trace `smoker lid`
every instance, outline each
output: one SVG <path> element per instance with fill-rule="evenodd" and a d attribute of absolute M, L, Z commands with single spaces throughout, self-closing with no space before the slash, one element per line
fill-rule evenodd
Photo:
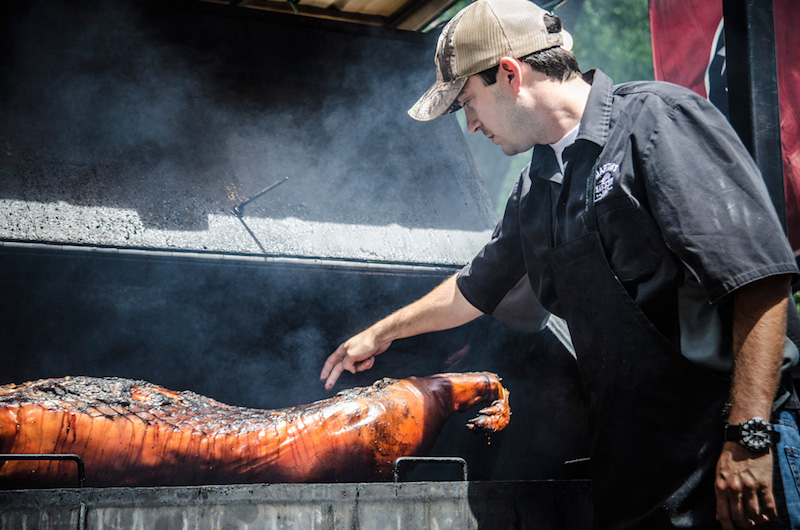
<path fill-rule="evenodd" d="M 0 9 L 0 150 L 0 241 L 230 254 L 457 265 L 467 262 L 488 238 L 496 218 L 456 120 L 451 117 L 420 125 L 404 112 L 431 81 L 434 41 L 430 36 L 377 28 L 362 30 L 346 24 L 243 10 L 234 14 L 218 6 L 168 2 L 28 2 L 13 0 Z M 231 210 L 277 181 L 283 184 L 246 204 L 240 218 Z"/>

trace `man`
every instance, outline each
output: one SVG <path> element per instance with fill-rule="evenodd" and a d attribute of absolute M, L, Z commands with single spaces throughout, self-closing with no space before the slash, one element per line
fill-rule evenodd
<path fill-rule="evenodd" d="M 524 0 L 479 0 L 458 13 L 441 32 L 436 53 L 437 81 L 408 113 L 417 120 L 429 120 L 463 107 L 470 132 L 481 132 L 510 156 L 535 147 L 531 164 L 520 177 L 490 242 L 464 269 L 421 298 L 346 341 L 327 360 L 320 375 L 329 390 L 344 370 L 354 372 L 369 369 L 395 339 L 459 326 L 483 314 L 503 315 L 505 304 L 521 290 L 530 289 L 544 308 L 568 322 L 591 409 L 593 432 L 591 463 L 596 526 L 600 528 L 746 528 L 776 520 L 784 498 L 773 486 L 774 433 L 783 428 L 768 423 L 775 406 L 795 406 L 796 399 L 780 385 L 782 367 L 796 363 L 798 350 L 786 338 L 788 288 L 797 268 L 756 167 L 723 116 L 704 100 L 677 86 L 652 82 L 615 85 L 599 70 L 581 75 L 557 18 Z"/>

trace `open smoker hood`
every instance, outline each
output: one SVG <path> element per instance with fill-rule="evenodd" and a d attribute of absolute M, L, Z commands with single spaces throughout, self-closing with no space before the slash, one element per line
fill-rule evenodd
<path fill-rule="evenodd" d="M 242 256 L 273 256 L 456 266 L 467 262 L 486 240 L 496 218 L 454 117 L 424 124 L 413 121 L 405 112 L 433 81 L 432 36 L 195 2 L 84 1 L 76 2 L 4 2 L 0 75 L 0 240 Z M 240 219 L 231 210 L 276 182 L 282 185 L 247 204 Z"/>

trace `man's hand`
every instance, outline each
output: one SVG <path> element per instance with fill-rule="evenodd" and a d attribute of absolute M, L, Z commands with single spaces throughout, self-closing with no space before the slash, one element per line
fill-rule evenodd
<path fill-rule="evenodd" d="M 757 455 L 735 442 L 726 442 L 717 465 L 716 492 L 717 516 L 724 530 L 744 529 L 763 524 L 777 517 L 777 510 L 772 488 L 773 459 L 772 450 Z"/>
<path fill-rule="evenodd" d="M 454 274 L 420 299 L 398 310 L 342 344 L 328 357 L 320 375 L 320 380 L 325 382 L 325 389 L 330 390 L 344 370 L 354 373 L 366 370 L 374 365 L 374 357 L 384 352 L 390 345 L 392 341 L 425 333 L 453 328 L 471 321 L 481 315 L 481 311 L 472 306 L 461 293 L 456 282 L 457 275 Z"/>
<path fill-rule="evenodd" d="M 319 379 L 325 382 L 326 391 L 332 389 L 340 374 L 346 370 L 353 374 L 369 369 L 374 365 L 375 357 L 384 352 L 393 341 L 377 342 L 370 328 L 343 343 L 330 355 L 324 365 Z"/>

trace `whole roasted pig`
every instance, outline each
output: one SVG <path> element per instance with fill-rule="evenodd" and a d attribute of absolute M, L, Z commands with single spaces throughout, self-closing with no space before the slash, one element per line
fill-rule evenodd
<path fill-rule="evenodd" d="M 87 486 L 140 486 L 270 482 L 357 481 L 388 479 L 396 457 L 423 454 L 432 444 L 450 415 L 482 402 L 491 401 L 467 427 L 496 431 L 505 428 L 510 418 L 508 393 L 492 373 L 462 373 L 379 381 L 368 387 L 346 390 L 329 399 L 281 410 L 261 410 L 227 405 L 189 391 L 175 392 L 146 382 L 117 378 L 71 377 L 0 386 L 0 453 L 76 453 L 84 459 Z M 76 463 L 67 461 L 6 461 L 0 461 L 0 488 L 74 486 Z"/>

